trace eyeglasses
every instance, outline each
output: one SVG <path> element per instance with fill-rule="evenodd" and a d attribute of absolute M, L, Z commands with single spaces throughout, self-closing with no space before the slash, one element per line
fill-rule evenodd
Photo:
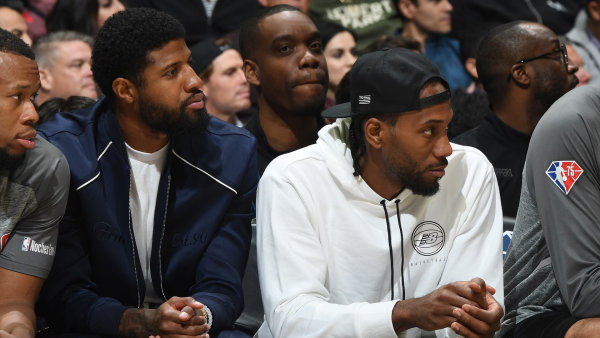
<path fill-rule="evenodd" d="M 516 63 L 521 63 L 521 64 L 530 62 L 538 59 L 545 58 L 551 55 L 558 53 L 562 53 L 563 59 L 566 66 L 568 67 L 568 56 L 566 48 L 564 44 L 561 44 L 559 50 L 548 53 L 542 55 L 527 59 L 524 59 Z"/>

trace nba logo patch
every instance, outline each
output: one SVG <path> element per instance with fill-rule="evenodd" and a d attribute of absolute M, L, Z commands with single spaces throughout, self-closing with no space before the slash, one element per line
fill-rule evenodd
<path fill-rule="evenodd" d="M 24 237 L 23 243 L 22 246 L 22 251 L 28 251 L 30 246 L 31 240 L 29 237 Z"/>
<path fill-rule="evenodd" d="M 551 163 L 551 164 L 546 173 L 552 181 L 556 184 L 558 188 L 566 194 L 568 194 L 571 189 L 583 172 L 580 166 L 574 161 L 555 161 Z"/>

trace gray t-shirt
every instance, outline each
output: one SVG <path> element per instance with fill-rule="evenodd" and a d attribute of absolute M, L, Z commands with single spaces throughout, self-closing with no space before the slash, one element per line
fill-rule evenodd
<path fill-rule="evenodd" d="M 554 309 L 568 312 L 576 318 L 600 317 L 600 212 L 600 85 L 590 85 L 578 88 L 568 93 L 556 102 L 541 119 L 532 137 L 525 166 L 520 204 L 512 240 L 504 264 L 505 296 L 506 311 L 499 337 L 508 336 L 515 325 L 534 315 Z"/>
<path fill-rule="evenodd" d="M 26 151 L 25 160 L 21 166 L 11 172 L 0 172 L 0 267 L 25 274 L 43 278 L 48 276 L 54 259 L 58 234 L 58 225 L 64 213 L 68 197 L 70 177 L 69 167 L 65 157 L 59 150 L 41 137 L 36 136 L 34 149 Z"/>

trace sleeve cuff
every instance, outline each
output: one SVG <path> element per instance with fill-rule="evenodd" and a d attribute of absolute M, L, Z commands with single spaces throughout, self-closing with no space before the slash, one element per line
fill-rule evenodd
<path fill-rule="evenodd" d="M 113 299 L 105 298 L 107 301 L 91 310 L 89 327 L 92 334 L 105 337 L 110 337 L 119 338 L 119 327 L 121 318 L 124 312 L 131 307 L 125 306 Z"/>
<path fill-rule="evenodd" d="M 209 315 L 209 322 L 211 326 L 210 332 L 219 331 L 223 329 L 228 328 L 233 324 L 234 318 L 230 325 L 228 322 L 228 316 L 225 312 L 224 308 L 220 305 L 220 300 L 207 296 L 204 295 L 200 296 L 194 296 L 195 299 L 204 305 L 208 315 Z"/>
<path fill-rule="evenodd" d="M 402 337 L 402 335 L 397 335 L 393 328 L 392 317 L 393 308 L 398 301 L 387 301 L 387 302 L 368 304 L 362 306 L 357 313 L 357 318 L 354 319 L 357 324 L 357 330 L 359 334 L 359 337 L 388 338 L 386 337 L 393 338 Z"/>

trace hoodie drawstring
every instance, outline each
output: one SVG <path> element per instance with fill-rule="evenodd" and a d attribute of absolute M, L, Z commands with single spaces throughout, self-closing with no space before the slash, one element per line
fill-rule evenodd
<path fill-rule="evenodd" d="M 403 236 L 403 232 L 401 224 L 401 219 L 400 215 L 399 204 L 400 200 L 396 199 L 395 204 L 396 202 L 397 216 L 398 221 L 401 237 L 401 253 L 402 257 L 401 262 L 401 269 L 402 289 L 402 300 L 405 300 L 405 295 L 404 268 L 404 259 L 403 242 L 404 244 Z"/>
<path fill-rule="evenodd" d="M 391 232 L 389 218 L 386 206 L 386 200 L 382 200 L 380 203 L 383 207 L 386 218 L 388 237 L 388 242 L 390 255 L 391 267 L 391 300 L 394 300 L 394 265 L 392 243 L 391 236 Z M 403 233 L 401 225 L 399 208 L 399 204 L 400 200 L 396 199 L 395 201 L 396 205 L 398 221 L 400 230 L 401 238 L 401 253 L 402 257 L 401 264 L 402 288 L 402 300 L 405 300 L 404 272 L 404 263 L 403 240 Z"/>

